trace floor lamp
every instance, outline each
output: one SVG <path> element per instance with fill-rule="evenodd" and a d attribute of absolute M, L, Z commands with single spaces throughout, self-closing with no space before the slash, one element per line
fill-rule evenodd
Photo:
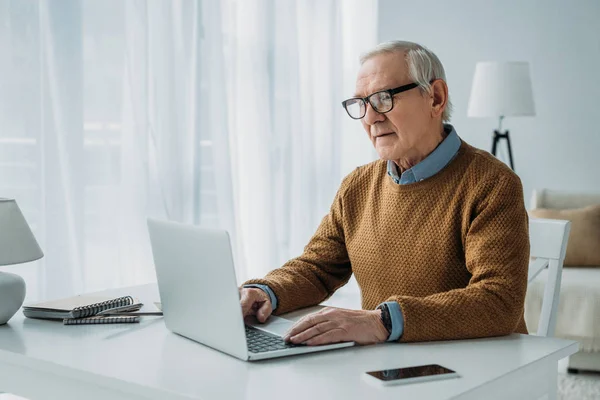
<path fill-rule="evenodd" d="M 535 116 L 535 110 L 528 62 L 477 62 L 468 108 L 468 117 L 494 117 L 499 119 L 498 129 L 493 132 L 492 153 L 495 157 L 497 152 L 498 144 L 501 140 L 506 140 L 507 144 L 510 167 L 514 170 L 514 166 L 509 130 L 502 131 L 502 120 L 508 116 Z"/>

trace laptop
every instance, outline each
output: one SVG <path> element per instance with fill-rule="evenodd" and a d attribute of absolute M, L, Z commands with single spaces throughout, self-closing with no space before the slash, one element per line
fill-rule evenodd
<path fill-rule="evenodd" d="M 271 315 L 265 325 L 256 321 L 245 324 L 241 308 L 230 241 L 227 231 L 205 228 L 148 218 L 148 226 L 165 324 L 170 331 L 212 348 L 243 360 L 260 360 L 316 352 L 353 346 L 355 342 L 348 342 L 317 346 L 296 345 L 283 342 L 283 334 L 293 325 L 292 321 Z"/>

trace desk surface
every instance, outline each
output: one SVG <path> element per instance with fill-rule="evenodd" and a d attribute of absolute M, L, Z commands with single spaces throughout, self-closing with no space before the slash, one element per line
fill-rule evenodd
<path fill-rule="evenodd" d="M 30 379 L 51 373 L 55 382 L 84 382 L 92 391 L 104 388 L 121 393 L 123 398 L 176 399 L 308 399 L 316 398 L 375 399 L 392 398 L 447 399 L 472 391 L 485 384 L 543 359 L 557 361 L 577 351 L 578 343 L 572 341 L 515 334 L 506 337 L 458 341 L 407 344 L 389 343 L 255 362 L 244 362 L 169 332 L 165 327 L 161 317 L 147 317 L 139 324 L 84 326 L 67 326 L 51 321 L 26 319 L 19 312 L 8 324 L 0 327 L 0 375 L 1 389 L 32 397 L 39 388 L 22 386 L 27 383 L 12 371 L 29 371 Z M 458 379 L 382 388 L 378 387 L 360 378 L 365 371 L 419 365 L 437 363 L 457 371 L 462 377 Z M 109 291 L 110 295 L 131 294 L 149 303 L 160 299 L 155 285 L 146 285 L 133 288 Z M 61 386 L 56 384 L 53 390 L 60 392 Z"/>

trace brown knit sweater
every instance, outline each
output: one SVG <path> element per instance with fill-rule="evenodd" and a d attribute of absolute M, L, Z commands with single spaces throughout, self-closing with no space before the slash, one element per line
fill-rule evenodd
<path fill-rule="evenodd" d="M 245 282 L 269 285 L 278 299 L 277 315 L 322 302 L 347 282 L 353 272 L 360 287 L 363 309 L 371 310 L 384 301 L 398 301 L 404 317 L 404 330 L 401 342 L 471 338 L 505 335 L 514 332 L 527 333 L 523 315 L 527 280 L 529 251 L 528 222 L 520 179 L 507 167 L 488 153 L 477 149 L 463 142 L 455 159 L 436 175 L 421 182 L 405 185 L 396 185 L 386 173 L 386 161 L 380 160 L 358 168 L 344 179 L 330 209 L 301 255 L 268 274 L 265 278 Z"/>

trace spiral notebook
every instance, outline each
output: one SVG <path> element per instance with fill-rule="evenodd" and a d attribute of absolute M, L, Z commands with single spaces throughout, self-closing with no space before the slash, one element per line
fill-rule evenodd
<path fill-rule="evenodd" d="M 107 324 L 128 323 L 140 323 L 140 316 L 91 316 L 93 317 L 79 318 L 67 318 L 63 319 L 63 324 L 67 325 Z"/>
<path fill-rule="evenodd" d="M 78 296 L 24 306 L 23 311 L 24 315 L 29 318 L 54 319 L 59 320 L 84 318 L 93 316 L 102 311 L 113 308 L 135 304 L 136 300 L 130 296 L 125 296 L 116 298 L 103 296 L 78 295 Z"/>

